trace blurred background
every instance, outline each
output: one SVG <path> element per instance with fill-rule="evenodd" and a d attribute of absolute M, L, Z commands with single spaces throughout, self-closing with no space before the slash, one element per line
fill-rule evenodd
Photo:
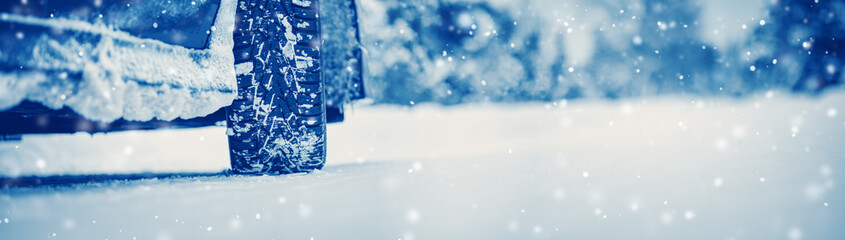
<path fill-rule="evenodd" d="M 838 13 L 845 11 L 845 3 L 840 1 L 764 0 L 665 1 L 661 0 L 621 1 L 604 0 L 598 1 L 543 0 L 529 1 L 488 0 L 484 1 L 390 1 L 368 0 L 360 3 L 362 37 L 369 57 L 367 93 L 376 102 L 408 105 L 412 102 L 435 102 L 449 105 L 470 102 L 551 101 L 565 99 L 598 98 L 615 99 L 656 95 L 687 95 L 740 97 L 773 89 L 808 95 L 817 95 L 843 82 L 843 58 L 842 54 L 845 17 Z"/>

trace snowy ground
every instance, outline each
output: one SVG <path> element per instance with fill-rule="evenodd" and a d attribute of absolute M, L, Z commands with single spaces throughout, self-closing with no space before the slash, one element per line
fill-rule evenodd
<path fill-rule="evenodd" d="M 845 218 L 845 195 L 840 187 L 845 160 L 845 92 L 838 91 L 814 99 L 773 92 L 743 100 L 676 97 L 617 101 L 588 101 L 502 105 L 474 105 L 455 107 L 419 106 L 412 108 L 389 106 L 357 106 L 345 123 L 329 126 L 329 164 L 323 171 L 305 175 L 247 177 L 215 176 L 127 181 L 109 181 L 73 186 L 0 189 L 0 239 L 396 239 L 835 239 L 845 237 L 841 223 Z M 0 176 L 107 173 L 220 171 L 229 165 L 223 128 L 84 135 L 26 137 L 22 143 L 0 143 Z"/>

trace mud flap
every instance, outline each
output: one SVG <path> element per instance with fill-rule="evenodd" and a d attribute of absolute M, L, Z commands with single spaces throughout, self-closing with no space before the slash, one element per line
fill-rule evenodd
<path fill-rule="evenodd" d="M 357 99 L 364 98 L 363 70 L 363 53 L 360 38 L 356 0 L 322 0 L 321 5 L 321 15 L 323 39 L 322 63 L 326 97 L 327 119 L 329 123 L 343 121 L 343 105 Z"/>

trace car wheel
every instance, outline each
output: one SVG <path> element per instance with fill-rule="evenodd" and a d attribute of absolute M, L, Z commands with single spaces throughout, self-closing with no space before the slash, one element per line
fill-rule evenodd
<path fill-rule="evenodd" d="M 232 172 L 242 174 L 282 174 L 312 171 L 323 167 L 325 160 L 326 139 L 325 134 L 326 122 L 323 85 L 320 67 L 320 30 L 317 0 L 238 0 L 236 24 L 233 34 L 235 65 L 238 87 L 237 97 L 227 111 L 227 131 Z"/>

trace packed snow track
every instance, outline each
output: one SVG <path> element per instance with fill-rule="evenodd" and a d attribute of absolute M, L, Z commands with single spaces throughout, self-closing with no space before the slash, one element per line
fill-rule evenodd
<path fill-rule="evenodd" d="M 308 174 L 276 176 L 237 176 L 215 175 L 137 180 L 110 180 L 62 186 L 8 187 L 0 190 L 0 237 L 4 239 L 607 239 L 836 239 L 844 237 L 845 199 L 840 182 L 845 164 L 845 94 L 839 90 L 816 98 L 804 98 L 774 91 L 743 100 L 677 97 L 609 102 L 592 101 L 451 107 L 425 106 L 410 107 L 357 106 L 344 124 L 329 126 L 328 164 L 324 170 Z M 190 171 L 221 171 L 229 165 L 225 150 L 226 138 L 222 127 L 195 130 L 61 136 L 28 137 L 21 142 L 0 144 L 0 174 L 7 176 Z M 166 147 L 197 150 L 189 154 L 171 156 Z"/>

